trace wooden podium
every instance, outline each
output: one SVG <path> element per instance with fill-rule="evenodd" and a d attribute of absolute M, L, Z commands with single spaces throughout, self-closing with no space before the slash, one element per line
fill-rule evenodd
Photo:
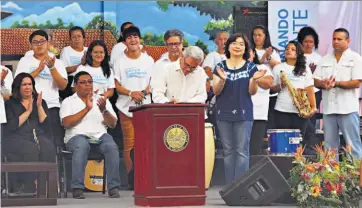
<path fill-rule="evenodd" d="M 204 104 L 151 104 L 129 109 L 133 114 L 133 121 L 135 132 L 135 162 L 134 166 L 135 172 L 134 203 L 139 206 L 191 206 L 204 205 L 206 200 L 205 189 L 205 158 L 204 125 Z"/>

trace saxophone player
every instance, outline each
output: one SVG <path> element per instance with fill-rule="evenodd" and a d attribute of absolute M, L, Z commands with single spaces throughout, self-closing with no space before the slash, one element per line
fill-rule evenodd
<path fill-rule="evenodd" d="M 304 135 L 308 119 L 317 112 L 316 105 L 315 96 L 313 87 L 314 85 L 312 73 L 310 69 L 306 64 L 306 62 L 301 44 L 295 41 L 290 41 L 285 48 L 285 62 L 275 66 L 273 70 L 274 82 L 272 90 L 279 92 L 275 107 L 275 117 L 279 119 L 275 119 L 275 125 L 277 129 L 300 129 L 301 133 Z M 303 98 L 298 92 L 298 90 L 302 90 L 306 91 L 306 95 Z M 286 79 L 282 79 L 282 73 L 284 73 Z"/>

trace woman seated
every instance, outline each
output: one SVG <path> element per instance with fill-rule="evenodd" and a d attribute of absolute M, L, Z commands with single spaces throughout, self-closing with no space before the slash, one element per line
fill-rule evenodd
<path fill-rule="evenodd" d="M 27 73 L 20 73 L 15 78 L 12 85 L 12 95 L 9 100 L 5 103 L 7 122 L 4 126 L 4 139 L 2 139 L 3 152 L 8 162 L 34 162 L 38 161 L 51 162 L 55 162 L 56 152 L 52 140 L 49 136 L 51 133 L 51 128 L 48 116 L 48 108 L 45 101 L 42 98 L 42 93 L 37 94 L 35 87 L 35 82 L 32 76 Z M 12 191 L 19 192 L 35 193 L 35 185 L 37 176 L 36 173 L 24 173 L 13 175 L 15 179 L 13 186 L 16 190 Z"/>

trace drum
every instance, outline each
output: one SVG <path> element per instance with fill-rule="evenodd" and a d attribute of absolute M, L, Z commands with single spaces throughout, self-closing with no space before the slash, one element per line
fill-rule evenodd
<path fill-rule="evenodd" d="M 289 155 L 296 153 L 296 149 L 300 146 L 302 139 L 299 129 L 269 129 L 268 132 L 269 136 L 269 140 L 270 154 L 278 155 L 286 155 L 291 154 Z"/>
<path fill-rule="evenodd" d="M 213 125 L 210 123 L 205 123 L 205 187 L 206 189 L 209 188 L 212 176 L 214 166 L 215 154 L 215 147 L 213 129 Z"/>

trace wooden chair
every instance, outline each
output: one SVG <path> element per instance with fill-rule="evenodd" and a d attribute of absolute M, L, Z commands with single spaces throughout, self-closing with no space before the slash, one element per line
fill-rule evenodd
<path fill-rule="evenodd" d="M 58 169 L 56 163 L 40 162 L 3 162 L 1 165 L 1 172 L 9 173 L 10 172 L 47 172 L 48 178 L 39 177 L 39 183 L 47 183 L 46 190 L 42 190 L 38 189 L 37 192 L 37 198 L 10 198 L 7 196 L 1 198 L 2 206 L 36 206 L 53 205 L 57 205 L 57 177 Z"/>

